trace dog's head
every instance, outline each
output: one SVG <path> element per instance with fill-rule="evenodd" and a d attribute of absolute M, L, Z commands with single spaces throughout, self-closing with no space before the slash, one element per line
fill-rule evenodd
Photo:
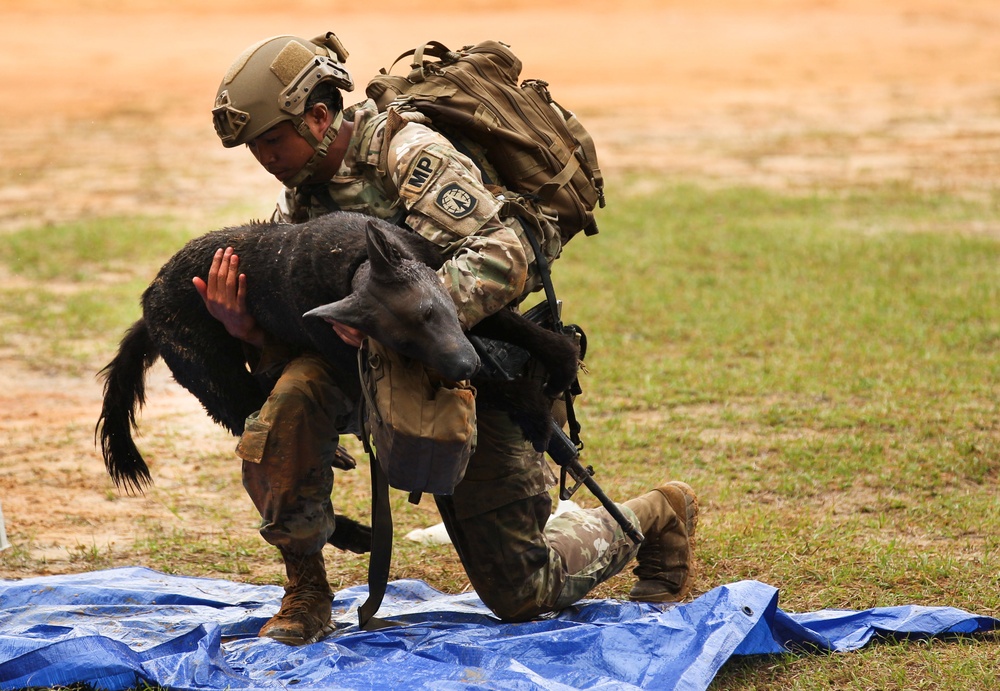
<path fill-rule="evenodd" d="M 359 269 L 355 282 L 355 290 L 347 298 L 312 309 L 303 315 L 342 323 L 360 330 L 386 346 L 435 370 L 445 378 L 458 381 L 471 378 L 480 368 L 480 359 L 463 331 L 453 302 L 435 271 L 425 264 L 407 256 L 375 221 L 369 221 L 365 227 L 369 261 Z"/>

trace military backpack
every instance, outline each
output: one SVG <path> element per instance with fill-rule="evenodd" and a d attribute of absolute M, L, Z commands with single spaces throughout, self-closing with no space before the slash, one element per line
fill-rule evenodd
<path fill-rule="evenodd" d="M 582 230 L 588 235 L 598 233 L 593 210 L 605 205 L 603 182 L 592 137 L 575 116 L 552 99 L 546 82 L 532 78 L 519 83 L 522 63 L 504 43 L 487 41 L 453 51 L 434 41 L 404 53 L 392 64 L 412 55 L 411 70 L 407 76 L 389 74 L 392 66 L 371 80 L 365 91 L 383 112 L 391 105 L 397 109 L 414 109 L 431 119 L 433 126 L 454 142 L 466 138 L 475 143 L 501 180 L 487 181 L 533 200 L 547 216 L 555 218 L 564 243 Z M 462 150 L 480 165 L 479 151 Z"/>

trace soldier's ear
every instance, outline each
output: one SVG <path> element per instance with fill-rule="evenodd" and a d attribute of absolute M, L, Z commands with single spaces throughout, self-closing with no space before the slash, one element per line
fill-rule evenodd
<path fill-rule="evenodd" d="M 324 132 L 333 123 L 334 117 L 329 108 L 325 103 L 316 103 L 304 112 L 303 117 L 312 124 L 315 124 L 318 129 Z"/>

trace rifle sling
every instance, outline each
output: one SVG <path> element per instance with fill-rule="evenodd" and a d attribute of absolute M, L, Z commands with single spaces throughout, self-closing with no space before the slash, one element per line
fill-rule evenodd
<path fill-rule="evenodd" d="M 542 283 L 547 303 L 551 312 L 553 321 L 553 330 L 558 333 L 562 333 L 562 323 L 559 307 L 551 277 L 551 271 L 548 261 L 543 252 L 535 231 L 541 233 L 538 219 L 520 204 L 513 202 L 506 202 L 500 213 L 508 213 L 516 218 L 521 225 L 525 235 L 532 247 L 539 276 Z"/>

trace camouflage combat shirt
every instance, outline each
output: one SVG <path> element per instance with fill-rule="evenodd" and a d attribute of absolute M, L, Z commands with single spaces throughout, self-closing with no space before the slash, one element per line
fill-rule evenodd
<path fill-rule="evenodd" d="M 498 217 L 503 202 L 485 186 L 477 164 L 456 149 L 449 140 L 426 125 L 424 117 L 412 112 L 401 115 L 393 122 L 387 113 L 380 114 L 371 100 L 346 109 L 344 116 L 355 124 L 342 164 L 333 178 L 320 189 L 306 185 L 282 191 L 273 220 L 281 222 L 301 222 L 336 209 L 359 212 L 404 223 L 441 248 L 446 261 L 438 273 L 457 306 L 460 322 L 467 328 L 540 286 L 534 270 L 534 254 L 518 221 Z M 543 252 L 552 260 L 562 251 L 557 232 L 553 229 L 542 237 Z"/>

